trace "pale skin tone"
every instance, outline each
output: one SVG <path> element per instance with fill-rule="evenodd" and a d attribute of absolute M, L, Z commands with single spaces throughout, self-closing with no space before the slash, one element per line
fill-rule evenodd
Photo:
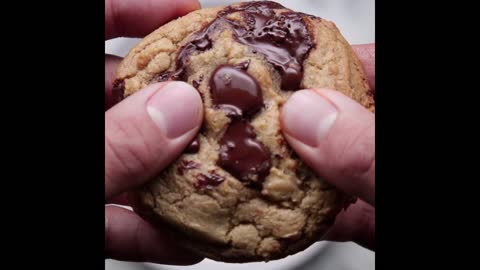
<path fill-rule="evenodd" d="M 197 263 L 203 259 L 188 252 L 177 246 L 166 229 L 153 227 L 133 212 L 116 206 L 108 205 L 112 203 L 128 205 L 125 194 L 157 174 L 178 156 L 197 133 L 202 121 L 203 110 L 200 97 L 195 89 L 183 83 L 169 82 L 151 85 L 105 111 L 105 216 L 106 220 L 105 237 L 106 257 L 120 260 L 153 262 L 157 263 L 185 265 Z M 352 241 L 371 249 L 375 250 L 375 168 L 374 115 L 350 99 L 334 91 L 326 89 L 296 91 L 282 109 L 281 121 L 284 134 L 293 149 L 324 179 L 347 193 L 359 198 L 357 202 L 339 215 L 334 225 L 324 238 L 333 241 Z M 198 0 L 105 0 L 105 40 L 117 37 L 142 37 L 169 21 L 199 8 Z M 375 87 L 374 44 L 353 46 L 366 71 L 371 87 Z M 122 59 L 115 56 L 105 55 L 105 98 L 107 103 L 110 98 L 115 69 Z M 298 111 L 308 111 L 310 102 L 318 100 L 312 107 L 312 112 L 325 118 L 302 119 Z M 182 100 L 182 106 L 178 106 L 178 100 Z"/>

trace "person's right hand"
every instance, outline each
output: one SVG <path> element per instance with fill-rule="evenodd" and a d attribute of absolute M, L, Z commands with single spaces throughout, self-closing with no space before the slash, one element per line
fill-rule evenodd
<path fill-rule="evenodd" d="M 282 108 L 281 120 L 283 132 L 289 143 L 299 156 L 307 163 L 324 179 L 346 193 L 360 198 L 345 211 L 339 214 L 333 226 L 327 233 L 323 240 L 342 241 L 353 241 L 367 248 L 375 250 L 375 116 L 361 105 L 337 91 L 326 89 L 314 89 L 310 90 L 301 90 L 294 93 Z M 370 83 L 371 88 L 375 90 L 375 44 L 355 46 L 353 47 L 363 65 Z"/>

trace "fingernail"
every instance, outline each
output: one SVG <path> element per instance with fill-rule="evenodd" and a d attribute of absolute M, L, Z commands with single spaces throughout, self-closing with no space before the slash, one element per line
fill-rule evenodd
<path fill-rule="evenodd" d="M 177 138 L 189 131 L 197 127 L 201 121 L 201 110 L 202 102 L 197 90 L 188 84 L 183 82 L 169 82 L 152 96 L 147 103 L 147 112 L 151 118 L 156 124 L 166 135 L 169 139 Z"/>
<path fill-rule="evenodd" d="M 284 132 L 305 144 L 314 147 L 318 145 L 319 141 L 326 136 L 337 118 L 338 112 L 334 105 L 329 100 L 312 90 L 302 90 L 294 93 L 287 101 L 282 110 L 282 123 Z"/>

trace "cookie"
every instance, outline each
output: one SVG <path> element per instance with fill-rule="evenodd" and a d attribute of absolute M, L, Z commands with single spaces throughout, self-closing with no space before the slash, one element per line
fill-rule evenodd
<path fill-rule="evenodd" d="M 334 221 L 335 217 L 351 199 L 321 179 L 296 156 L 281 133 L 279 117 L 282 105 L 295 90 L 309 88 L 329 88 L 339 90 L 374 112 L 374 93 L 370 91 L 359 60 L 333 23 L 316 17 L 287 9 L 275 2 L 260 1 L 242 3 L 229 6 L 198 10 L 163 26 L 146 37 L 124 58 L 116 73 L 115 91 L 125 98 L 152 83 L 170 80 L 181 80 L 193 85 L 201 94 L 204 105 L 204 121 L 201 131 L 178 159 L 156 177 L 138 190 L 134 209 L 149 221 L 171 227 L 180 243 L 191 250 L 214 260 L 230 262 L 245 262 L 274 260 L 302 251 L 320 238 Z"/>

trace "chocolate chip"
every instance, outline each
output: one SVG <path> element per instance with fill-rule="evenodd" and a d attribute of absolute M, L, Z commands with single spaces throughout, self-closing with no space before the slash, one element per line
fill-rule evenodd
<path fill-rule="evenodd" d="M 263 55 L 269 63 L 273 65 L 280 73 L 282 79 L 281 88 L 285 90 L 295 90 L 299 89 L 303 76 L 303 62 L 314 45 L 307 28 L 303 19 L 304 14 L 295 12 L 286 12 L 277 16 L 273 9 L 283 9 L 284 7 L 278 3 L 267 1 L 260 1 L 258 2 L 252 2 L 237 6 L 231 6 L 226 8 L 220 12 L 215 20 L 193 35 L 191 41 L 181 48 L 176 59 L 176 70 L 172 72 L 166 72 L 156 76 L 156 80 L 160 81 L 176 79 L 179 80 L 185 80 L 185 74 L 190 55 L 210 49 L 212 45 L 213 33 L 223 25 L 227 23 L 233 31 L 235 39 L 239 42 L 250 47 L 253 53 L 259 53 Z M 243 11 L 247 26 L 226 18 L 228 14 Z"/>
<path fill-rule="evenodd" d="M 248 122 L 243 119 L 234 119 L 223 136 L 220 142 L 220 153 L 218 163 L 221 167 L 238 179 L 248 185 L 256 185 L 261 184 L 269 172 L 272 165 L 270 151 L 261 142 L 256 139 L 256 135 L 253 128 Z"/>
<path fill-rule="evenodd" d="M 210 81 L 210 86 L 213 104 L 219 108 L 223 109 L 229 116 L 251 116 L 261 110 L 263 104 L 262 91 L 257 81 L 247 73 L 231 65 L 222 65 L 215 70 Z"/>
<path fill-rule="evenodd" d="M 196 137 L 187 147 L 185 150 L 185 153 L 194 154 L 194 153 L 198 153 L 200 147 L 200 143 L 198 137 Z"/>
<path fill-rule="evenodd" d="M 219 175 L 213 170 L 212 170 L 207 174 L 205 174 L 201 173 L 196 176 L 197 182 L 196 181 L 195 186 L 196 188 L 207 189 L 211 189 L 215 186 L 217 186 L 221 184 L 225 179 L 225 178 Z"/>

